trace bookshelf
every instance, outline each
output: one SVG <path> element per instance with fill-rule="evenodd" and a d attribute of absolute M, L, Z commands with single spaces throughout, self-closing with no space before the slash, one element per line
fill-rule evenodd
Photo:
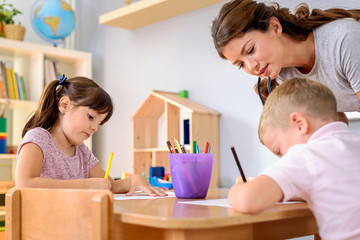
<path fill-rule="evenodd" d="M 21 135 L 22 129 L 25 124 L 28 117 L 35 109 L 40 96 L 44 88 L 45 70 L 45 61 L 48 60 L 56 62 L 58 68 L 61 73 L 65 73 L 68 78 L 79 76 L 92 77 L 92 67 L 91 65 L 92 57 L 91 53 L 67 49 L 59 48 L 9 39 L 0 38 L 0 61 L 5 62 L 7 66 L 13 68 L 19 75 L 23 76 L 28 100 L 20 100 L 0 98 L 0 107 L 8 104 L 8 110 L 5 115 L 7 119 L 7 146 L 13 146 L 14 151 L 21 141 Z M 14 179 L 14 172 L 15 154 L 0 154 L 0 180 Z M 84 143 L 91 149 L 91 138 Z"/>
<path fill-rule="evenodd" d="M 104 14 L 99 17 L 99 23 L 111 26 L 132 30 L 179 15 L 211 5 L 217 3 L 225 1 L 223 0 L 141 0 L 139 1 Z"/>
<path fill-rule="evenodd" d="M 164 166 L 166 172 L 170 172 L 169 161 L 168 155 L 169 151 L 166 145 L 166 141 L 169 140 L 174 144 L 174 136 L 182 144 L 184 144 L 184 137 L 182 124 L 183 116 L 189 120 L 189 143 L 196 139 L 202 153 L 206 140 L 211 144 L 211 148 L 210 152 L 214 154 L 213 169 L 210 183 L 210 187 L 215 188 L 220 186 L 220 172 L 219 149 L 219 123 L 220 113 L 217 112 L 205 106 L 186 98 L 179 97 L 177 92 L 152 91 L 145 100 L 132 117 L 133 127 L 133 173 L 140 174 L 144 173 L 147 178 L 149 175 L 149 166 Z M 191 153 L 190 145 L 185 145 L 187 152 Z M 158 122 L 164 122 L 164 129 Z"/>

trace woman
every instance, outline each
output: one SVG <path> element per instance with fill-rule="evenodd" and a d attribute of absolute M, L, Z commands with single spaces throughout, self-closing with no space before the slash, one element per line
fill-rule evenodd
<path fill-rule="evenodd" d="M 282 8 L 276 3 L 272 6 L 268 6 L 263 3 L 258 3 L 252 0 L 233 0 L 223 5 L 217 17 L 213 22 L 212 31 L 213 40 L 220 57 L 227 59 L 234 65 L 244 70 L 248 73 L 265 79 L 258 83 L 258 91 L 264 100 L 274 86 L 292 78 L 307 78 L 327 85 L 335 93 L 340 120 L 347 121 L 344 111 L 360 111 L 360 21 L 360 10 L 355 9 L 349 10 L 336 8 L 324 10 L 315 9 L 310 13 L 309 7 L 305 3 L 298 5 L 294 15 L 286 8 Z M 268 85 L 266 79 L 271 80 Z"/>

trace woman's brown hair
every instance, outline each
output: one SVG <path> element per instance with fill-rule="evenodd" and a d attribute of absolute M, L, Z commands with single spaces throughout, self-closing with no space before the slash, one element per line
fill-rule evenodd
<path fill-rule="evenodd" d="M 30 117 L 22 131 L 22 138 L 28 130 L 36 127 L 40 127 L 49 130 L 53 127 L 57 120 L 59 115 L 58 103 L 61 98 L 65 96 L 68 96 L 75 106 L 86 106 L 101 114 L 107 114 L 104 120 L 101 124 L 103 124 L 111 118 L 113 111 L 113 104 L 111 98 L 108 93 L 92 80 L 84 77 L 75 77 L 62 82 L 60 86 L 57 79 L 49 83 L 46 87 L 41 96 L 36 110 Z"/>
<path fill-rule="evenodd" d="M 360 20 L 360 9 L 351 9 L 347 10 L 339 8 L 333 8 L 324 10 L 318 9 L 314 9 L 311 11 L 306 3 L 302 3 L 297 6 L 293 15 L 288 8 L 283 8 L 274 2 L 272 6 L 268 6 L 261 2 L 258 3 L 252 0 L 233 0 L 223 5 L 216 18 L 213 20 L 211 32 L 215 47 L 220 57 L 226 59 L 222 52 L 227 43 L 234 38 L 240 37 L 247 32 L 255 30 L 266 32 L 269 26 L 269 21 L 271 17 L 276 17 L 282 26 L 282 32 L 292 38 L 298 41 L 305 41 L 312 30 L 326 23 L 343 18 L 353 18 L 356 20 Z M 263 79 L 260 83 L 261 94 L 264 100 L 268 97 L 267 83 L 267 79 Z M 256 93 L 258 88 L 255 84 Z M 276 83 L 273 79 L 272 84 Z M 272 85 L 271 88 L 276 87 Z"/>
<path fill-rule="evenodd" d="M 359 21 L 360 17 L 360 9 L 352 9 L 348 10 L 337 8 L 333 8 L 324 10 L 318 9 L 314 9 L 311 11 L 306 3 L 302 3 L 297 6 L 293 15 L 288 8 L 281 8 L 278 3 L 273 3 L 273 6 L 268 6 L 263 3 L 258 3 L 252 0 L 233 0 L 223 5 L 217 16 L 213 21 L 211 32 L 214 44 L 220 56 L 225 59 L 227 58 L 222 53 L 224 47 L 231 39 L 239 37 L 249 31 L 256 30 L 263 32 L 266 32 L 269 26 L 269 21 L 271 17 L 276 17 L 282 25 L 283 32 L 292 38 L 299 41 L 304 41 L 312 30 L 321 25 L 342 18 L 353 18 Z"/>

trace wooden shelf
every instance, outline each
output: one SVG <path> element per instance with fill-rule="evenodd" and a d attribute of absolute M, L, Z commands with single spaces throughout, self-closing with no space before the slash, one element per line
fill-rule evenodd
<path fill-rule="evenodd" d="M 184 138 L 182 133 L 184 130 L 182 126 L 185 118 L 189 120 L 189 127 L 188 131 L 189 137 L 189 142 L 195 139 L 200 146 L 204 146 L 206 141 L 211 142 L 211 151 L 214 155 L 213 167 L 210 188 L 220 187 L 220 181 L 219 140 L 219 121 L 220 113 L 205 106 L 186 98 L 179 97 L 178 93 L 159 91 L 152 91 L 142 104 L 138 109 L 132 118 L 133 126 L 133 173 L 140 174 L 144 173 L 147 178 L 149 175 L 149 167 L 156 167 L 161 166 L 165 167 L 165 172 L 170 172 L 169 159 L 169 152 L 165 141 L 159 144 L 157 136 L 163 133 L 164 139 L 172 140 L 176 137 L 182 145 Z M 159 120 L 163 115 L 165 128 L 159 127 Z M 189 154 L 191 152 L 187 146 Z"/>
<path fill-rule="evenodd" d="M 0 154 L 0 159 L 16 159 L 16 154 Z"/>
<path fill-rule="evenodd" d="M 164 148 L 136 148 L 138 149 L 133 149 L 134 152 L 169 152 L 169 150 Z"/>
<path fill-rule="evenodd" d="M 36 107 L 37 103 L 36 101 L 24 100 L 20 100 L 8 99 L 0 98 L 0 104 L 6 104 L 8 101 L 9 105 L 9 108 L 32 108 L 34 109 Z"/>
<path fill-rule="evenodd" d="M 141 0 L 129 5 L 107 13 L 100 16 L 99 19 L 99 23 L 102 24 L 133 30 L 147 25 L 167 19 L 176 16 L 211 5 L 217 3 L 224 1 L 225 0 Z"/>
<path fill-rule="evenodd" d="M 20 100 L 0 98 L 0 107 L 4 107 L 4 105 L 9 104 L 5 116 L 7 120 L 7 146 L 19 146 L 22 140 L 21 135 L 23 128 L 31 113 L 36 109 L 37 103 L 44 89 L 45 69 L 45 60 L 50 60 L 56 62 L 58 68 L 61 73 L 65 73 L 68 78 L 77 76 L 92 77 L 92 53 L 67 49 L 15 40 L 0 38 L 0 61 L 6 63 L 6 66 L 14 69 L 19 75 L 24 77 L 28 100 Z M 14 175 L 16 162 L 16 155 L 8 154 L 0 154 L 0 180 L 14 179 Z M 91 149 L 92 146 L 90 138 L 84 142 Z"/>
<path fill-rule="evenodd" d="M 0 201 L 1 202 L 0 209 L 0 221 L 5 221 L 5 216 L 6 216 L 4 203 L 5 197 L 5 195 L 7 191 L 15 186 L 15 182 L 13 181 L 0 181 L 0 194 L 2 199 Z M 0 239 L 3 239 L 5 238 L 1 238 L 1 234 L 0 237 Z"/>
<path fill-rule="evenodd" d="M 6 181 L 9 180 L 14 180 L 15 178 L 16 159 L 16 154 L 0 154 L 0 166 L 1 170 L 0 185 L 0 189 L 1 191 L 1 186 L 4 180 Z"/>

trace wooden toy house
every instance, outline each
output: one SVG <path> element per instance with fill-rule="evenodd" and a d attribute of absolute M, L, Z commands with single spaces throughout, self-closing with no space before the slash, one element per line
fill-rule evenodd
<path fill-rule="evenodd" d="M 210 153 L 214 153 L 214 160 L 210 187 L 220 187 L 219 164 L 219 121 L 220 113 L 193 101 L 189 99 L 178 96 L 178 93 L 156 91 L 152 91 L 137 111 L 132 118 L 133 126 L 133 172 L 137 174 L 145 173 L 148 178 L 149 172 L 149 167 L 164 166 L 166 172 L 170 172 L 168 155 L 169 151 L 165 141 L 170 140 L 174 146 L 174 136 L 180 143 L 184 143 L 184 134 L 181 134 L 184 130 L 182 118 L 184 111 L 188 119 L 189 142 L 196 140 L 202 153 L 204 150 L 205 142 L 208 141 L 211 146 Z M 190 145 L 185 145 L 188 153 L 191 153 Z M 160 142 L 159 134 L 164 134 L 162 142 Z M 161 119 L 164 127 L 158 126 Z"/>

